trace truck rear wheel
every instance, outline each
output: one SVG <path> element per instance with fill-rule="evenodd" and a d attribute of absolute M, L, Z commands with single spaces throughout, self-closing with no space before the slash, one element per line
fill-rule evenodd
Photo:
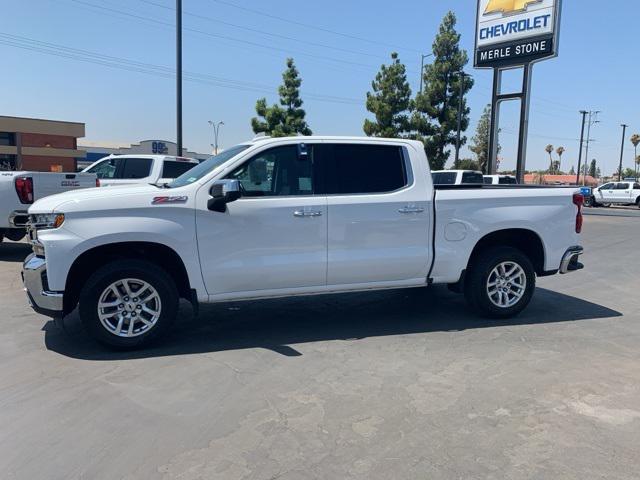
<path fill-rule="evenodd" d="M 130 349 L 142 347 L 166 333 L 177 314 L 179 298 L 175 283 L 165 271 L 151 262 L 136 260 L 119 260 L 108 264 L 97 270 L 89 279 L 81 292 L 79 302 L 79 311 L 82 322 L 90 335 L 103 344 L 120 349 Z"/>
<path fill-rule="evenodd" d="M 470 266 L 465 279 L 465 297 L 470 307 L 476 311 L 482 316 L 501 319 L 513 317 L 518 314 L 529 304 L 535 289 L 536 277 L 534 268 L 528 257 L 519 250 L 511 247 L 498 247 L 482 252 L 475 258 Z"/>

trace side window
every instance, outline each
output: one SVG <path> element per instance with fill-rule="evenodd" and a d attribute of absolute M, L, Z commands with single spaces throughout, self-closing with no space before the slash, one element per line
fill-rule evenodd
<path fill-rule="evenodd" d="M 182 161 L 168 160 L 163 162 L 163 167 L 162 171 L 161 178 L 168 179 L 172 179 L 177 178 L 191 169 L 198 164 Z"/>
<path fill-rule="evenodd" d="M 510 177 L 501 177 L 499 181 L 500 184 L 508 184 L 510 185 L 517 184 L 516 178 L 508 176 Z"/>
<path fill-rule="evenodd" d="M 484 184 L 489 185 L 493 184 L 493 179 L 490 177 L 484 177 Z"/>
<path fill-rule="evenodd" d="M 401 147 L 382 145 L 336 144 L 332 146 L 333 152 L 333 157 L 327 170 L 327 194 L 369 194 L 393 192 L 406 186 L 408 182 L 407 168 Z"/>
<path fill-rule="evenodd" d="M 107 159 L 100 162 L 88 170 L 88 173 L 92 173 L 96 174 L 97 178 L 102 179 L 111 179 L 115 178 L 117 170 L 122 164 L 122 159 L 118 158 L 110 158 L 112 159 Z"/>
<path fill-rule="evenodd" d="M 299 156 L 297 145 L 293 145 L 274 148 L 258 154 L 229 175 L 228 178 L 239 180 L 243 190 L 243 196 L 248 197 L 271 196 L 292 196 L 313 195 L 314 191 L 313 184 L 313 149 L 308 150 L 309 155 Z"/>
<path fill-rule="evenodd" d="M 121 176 L 119 173 L 119 178 L 126 179 L 139 179 L 148 177 L 150 175 L 152 163 L 152 159 L 148 158 L 126 158 L 124 166 Z"/>
<path fill-rule="evenodd" d="M 473 172 L 463 172 L 462 177 L 462 184 L 482 184 L 484 183 L 482 174 L 481 173 Z"/>
<path fill-rule="evenodd" d="M 601 187 L 600 186 L 600 190 L 609 190 L 613 189 L 614 185 L 613 183 L 609 183 L 607 184 L 606 184 Z"/>
<path fill-rule="evenodd" d="M 457 173 L 453 172 L 439 172 L 432 174 L 433 182 L 436 185 L 454 185 L 456 181 Z"/>
<path fill-rule="evenodd" d="M 634 183 L 633 188 L 635 190 L 640 190 L 640 183 Z"/>
<path fill-rule="evenodd" d="M 626 183 L 617 183 L 615 187 L 616 190 L 626 190 L 628 188 L 628 184 Z"/>

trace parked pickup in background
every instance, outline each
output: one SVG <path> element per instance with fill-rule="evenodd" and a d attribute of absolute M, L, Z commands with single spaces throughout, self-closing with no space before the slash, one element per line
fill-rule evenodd
<path fill-rule="evenodd" d="M 640 209 L 640 183 L 633 181 L 623 181 L 621 182 L 611 182 L 594 189 L 593 189 L 590 204 L 594 206 L 608 206 L 612 204 L 623 205 L 637 205 Z"/>
<path fill-rule="evenodd" d="M 30 236 L 34 252 L 23 264 L 23 280 L 34 310 L 53 317 L 62 317 L 76 308 L 88 332 L 103 343 L 120 348 L 137 348 L 167 332 L 176 315 L 180 296 L 195 304 L 315 294 L 415 287 L 443 284 L 464 294 L 473 313 L 496 318 L 511 318 L 530 304 L 537 277 L 580 270 L 583 196 L 573 188 L 469 185 L 434 187 L 423 145 L 417 141 L 331 137 L 300 137 L 256 140 L 232 148 L 204 162 L 166 186 L 142 185 L 119 188 L 116 197 L 107 188 L 57 195 L 36 202 L 29 211 L 32 220 Z"/>
<path fill-rule="evenodd" d="M 452 185 L 475 184 L 484 184 L 484 178 L 482 172 L 470 170 L 442 170 L 440 171 L 433 171 L 432 174 L 433 183 L 436 185 Z"/>
<path fill-rule="evenodd" d="M 28 220 L 27 209 L 34 201 L 50 195 L 85 188 L 96 187 L 96 178 L 95 174 L 59 173 L 1 171 L 0 176 L 0 243 L 5 238 L 15 241 L 22 239 L 25 235 L 25 227 Z"/>
<path fill-rule="evenodd" d="M 115 186 L 139 184 L 161 184 L 170 182 L 200 163 L 196 159 L 161 155 L 112 155 L 99 160 L 83 170 L 83 172 L 96 174 L 100 181 L 100 186 Z"/>

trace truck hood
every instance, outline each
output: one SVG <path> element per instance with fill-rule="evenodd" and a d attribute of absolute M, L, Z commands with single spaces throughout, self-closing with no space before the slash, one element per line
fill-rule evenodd
<path fill-rule="evenodd" d="M 93 207 L 98 203 L 104 203 L 106 208 L 115 204 L 124 205 L 133 197 L 148 196 L 150 199 L 157 195 L 162 195 L 166 192 L 171 192 L 148 184 L 146 185 L 115 186 L 109 187 L 91 188 L 65 192 L 60 194 L 52 195 L 36 201 L 29 209 L 29 213 L 49 213 L 58 212 L 63 213 L 83 210 L 83 204 L 91 203 Z"/>

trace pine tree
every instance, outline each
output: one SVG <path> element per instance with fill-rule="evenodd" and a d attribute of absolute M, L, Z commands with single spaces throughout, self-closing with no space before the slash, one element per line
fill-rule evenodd
<path fill-rule="evenodd" d="M 451 154 L 447 147 L 456 143 L 458 107 L 462 101 L 462 132 L 468 128 L 470 110 L 464 97 L 470 90 L 474 83 L 472 78 L 460 74 L 468 61 L 468 56 L 465 50 L 459 49 L 460 36 L 455 29 L 456 15 L 450 11 L 445 16 L 433 44 L 434 62 L 425 67 L 423 92 L 417 95 L 415 102 L 415 112 L 412 118 L 414 128 L 425 145 L 425 149 L 433 169 L 442 169 Z M 466 143 L 466 137 L 461 137 L 461 144 Z M 462 81 L 462 98 L 460 98 L 461 83 Z"/>
<path fill-rule="evenodd" d="M 283 74 L 283 85 L 279 86 L 280 105 L 268 106 L 265 97 L 256 102 L 256 113 L 261 118 L 253 118 L 251 122 L 254 133 L 263 133 L 275 137 L 292 136 L 298 134 L 313 135 L 305 120 L 306 112 L 302 108 L 303 102 L 300 97 L 300 88 L 302 81 L 293 59 L 289 58 L 286 63 L 288 67 Z"/>
<path fill-rule="evenodd" d="M 366 106 L 368 111 L 375 115 L 375 121 L 366 119 L 364 123 L 364 131 L 367 136 L 394 138 L 406 137 L 411 127 L 409 112 L 411 104 L 411 89 L 407 79 L 405 65 L 400 62 L 398 54 L 394 52 L 391 56 L 392 61 L 390 65 L 382 65 L 380 70 L 372 84 L 372 92 L 367 92 Z"/>
<path fill-rule="evenodd" d="M 472 138 L 472 142 L 469 148 L 476 156 L 476 160 L 481 171 L 487 172 L 489 153 L 489 146 L 491 130 L 491 106 L 487 105 L 484 110 L 482 115 L 478 123 L 474 137 Z M 497 152 L 499 154 L 501 150 L 501 146 L 499 144 Z"/>
<path fill-rule="evenodd" d="M 590 164 L 589 171 L 589 175 L 594 178 L 597 178 L 597 164 L 595 159 L 593 159 Z"/>

